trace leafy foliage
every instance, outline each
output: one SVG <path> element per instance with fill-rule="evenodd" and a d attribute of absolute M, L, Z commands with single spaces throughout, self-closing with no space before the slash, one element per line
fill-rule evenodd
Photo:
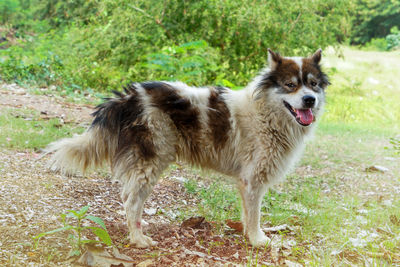
<path fill-rule="evenodd" d="M 2 51 L 0 57 L 1 67 L 0 74 L 2 79 L 7 81 L 13 79 L 25 81 L 42 80 L 44 85 L 55 84 L 64 87 L 79 86 L 78 90 L 93 88 L 100 90 L 114 89 L 127 81 L 140 81 L 154 79 L 183 80 L 191 84 L 207 84 L 216 83 L 234 86 L 244 85 L 266 63 L 267 47 L 275 49 L 286 55 L 305 55 L 321 47 L 323 48 L 344 40 L 349 31 L 348 0 L 308 0 L 300 2 L 285 0 L 263 1 L 241 0 L 218 1 L 194 0 L 187 1 L 123 0 L 88 1 L 34 0 L 7 0 L 19 3 L 20 7 L 5 19 L 18 29 L 18 36 L 22 36 L 24 41 L 19 43 L 20 51 L 13 47 Z M 48 58 L 49 51 L 62 62 L 47 61 L 47 68 L 38 66 L 39 62 Z M 53 78 L 41 77 L 43 72 L 54 73 Z"/>
<path fill-rule="evenodd" d="M 197 196 L 202 200 L 198 206 L 198 213 L 210 220 L 215 221 L 223 221 L 227 219 L 233 219 L 238 220 L 240 217 L 240 208 L 238 195 L 236 191 L 232 188 L 228 188 L 219 182 L 215 182 L 205 187 L 199 186 L 196 182 L 192 180 L 187 180 L 184 185 L 188 192 Z"/>
<path fill-rule="evenodd" d="M 387 46 L 388 50 L 396 49 L 400 48 L 400 31 L 396 26 L 391 29 L 391 34 L 390 34 L 386 36 L 386 40 L 388 45 Z"/>
<path fill-rule="evenodd" d="M 82 245 L 90 243 L 102 243 L 108 246 L 112 246 L 112 241 L 108 233 L 104 222 L 101 218 L 91 215 L 86 215 L 89 208 L 89 206 L 83 206 L 79 211 L 71 210 L 67 210 L 68 213 L 62 214 L 60 215 L 64 226 L 50 231 L 41 233 L 33 238 L 36 239 L 36 246 L 38 245 L 39 241 L 42 237 L 60 232 L 67 231 L 72 231 L 73 233 L 68 236 L 68 238 L 72 247 L 70 255 L 81 255 Z M 101 240 L 82 239 L 82 233 L 87 231 L 89 230 L 96 236 Z M 89 226 L 83 226 L 84 220 L 93 222 L 99 225 L 101 227 Z M 76 222 L 73 226 L 68 222 L 67 218 L 73 218 Z"/>
<path fill-rule="evenodd" d="M 390 34 L 389 34 L 384 38 L 373 38 L 368 42 L 365 44 L 364 48 L 371 50 L 385 51 L 389 51 L 399 49 L 400 47 L 400 32 L 397 27 L 398 26 L 396 26 L 391 29 Z"/>
<path fill-rule="evenodd" d="M 14 19 L 15 15 L 20 11 L 20 7 L 19 2 L 18 0 L 3 0 L 1 1 L 0 2 L 0 23 L 4 24 L 9 21 Z"/>
<path fill-rule="evenodd" d="M 390 140 L 391 145 L 392 143 L 393 149 L 394 149 L 396 154 L 400 155 L 400 137 L 396 137 L 398 138 L 391 138 Z"/>
<path fill-rule="evenodd" d="M 355 9 L 353 23 L 353 32 L 351 38 L 351 42 L 355 44 L 365 44 L 373 38 L 386 37 L 390 32 L 393 27 L 400 25 L 400 2 L 392 0 L 357 0 L 355 3 Z"/>

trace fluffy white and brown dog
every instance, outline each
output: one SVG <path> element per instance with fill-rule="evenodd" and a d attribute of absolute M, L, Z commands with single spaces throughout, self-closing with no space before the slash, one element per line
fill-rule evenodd
<path fill-rule="evenodd" d="M 180 82 L 154 82 L 132 83 L 125 88 L 125 93 L 115 92 L 116 96 L 99 105 L 93 114 L 94 119 L 89 129 L 81 135 L 61 140 L 50 145 L 45 152 L 54 152 L 51 162 L 52 168 L 69 174 L 76 170 L 83 172 L 89 168 L 98 167 L 106 162 L 110 164 L 113 176 L 122 183 L 122 191 L 121 195 L 126 213 L 131 242 L 140 248 L 155 245 L 151 238 L 143 234 L 141 220 L 144 202 L 151 192 L 160 175 L 170 164 L 178 159 L 199 167 L 214 170 L 232 177 L 236 183 L 242 198 L 242 219 L 245 233 L 253 246 L 264 246 L 269 240 L 260 228 L 260 208 L 263 197 L 270 185 L 284 177 L 299 157 L 304 147 L 304 139 L 310 135 L 315 126 L 314 121 L 321 115 L 324 102 L 324 90 L 329 83 L 327 77 L 320 69 L 321 49 L 308 58 L 292 57 L 283 57 L 269 50 L 269 65 L 243 90 L 235 91 L 222 87 L 208 87 L 194 88 Z"/>

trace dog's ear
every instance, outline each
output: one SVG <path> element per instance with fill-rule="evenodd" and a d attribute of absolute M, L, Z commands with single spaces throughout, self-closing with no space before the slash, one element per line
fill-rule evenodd
<path fill-rule="evenodd" d="M 322 56 L 322 50 L 320 47 L 311 57 L 312 61 L 316 64 L 319 64 L 320 61 Z"/>
<path fill-rule="evenodd" d="M 276 68 L 276 66 L 282 63 L 282 58 L 279 54 L 274 52 L 270 49 L 268 47 L 268 60 L 271 71 L 272 70 Z"/>

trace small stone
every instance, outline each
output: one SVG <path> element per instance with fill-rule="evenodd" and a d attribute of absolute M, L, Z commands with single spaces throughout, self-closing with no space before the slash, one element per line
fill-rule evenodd
<path fill-rule="evenodd" d="M 157 210 L 156 208 L 152 208 L 146 209 L 145 207 L 144 212 L 148 215 L 152 215 L 156 214 Z"/>

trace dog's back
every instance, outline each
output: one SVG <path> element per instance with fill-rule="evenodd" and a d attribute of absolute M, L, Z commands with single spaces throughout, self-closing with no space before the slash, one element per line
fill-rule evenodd
<path fill-rule="evenodd" d="M 116 97 L 107 99 L 105 103 L 98 106 L 93 114 L 94 119 L 89 129 L 82 135 L 61 140 L 52 144 L 47 148 L 46 152 L 55 152 L 52 159 L 53 169 L 57 169 L 69 174 L 76 170 L 83 172 L 92 167 L 98 167 L 105 162 L 109 162 L 117 178 L 123 175 L 124 170 L 135 165 L 137 161 L 149 161 L 161 159 L 169 163 L 177 158 L 204 168 L 210 168 L 228 174 L 236 173 L 240 167 L 233 156 L 226 156 L 234 153 L 237 148 L 237 131 L 231 125 L 236 122 L 226 101 L 233 92 L 229 89 L 221 87 L 215 87 L 193 88 L 178 82 L 147 82 L 131 84 L 125 88 L 125 93 L 115 92 Z"/>

